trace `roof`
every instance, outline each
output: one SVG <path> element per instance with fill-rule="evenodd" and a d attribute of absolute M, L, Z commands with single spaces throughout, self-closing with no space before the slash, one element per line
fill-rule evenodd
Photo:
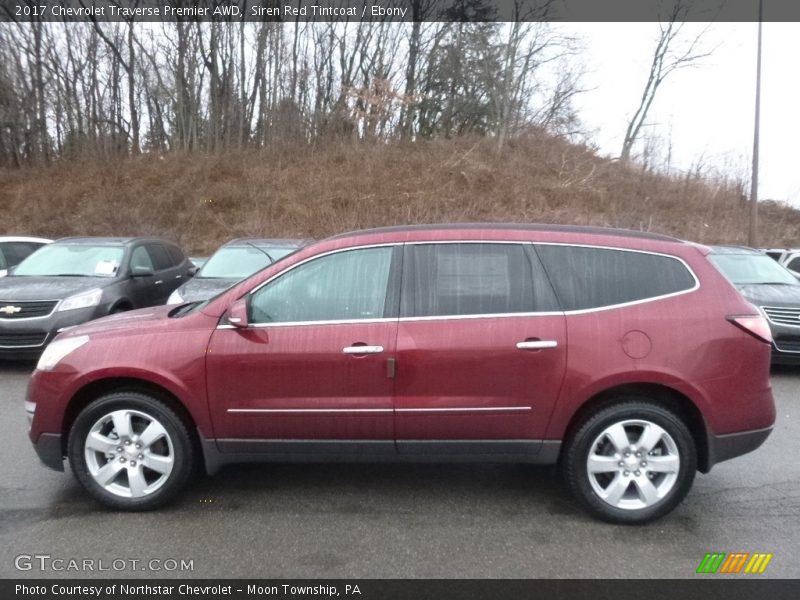
<path fill-rule="evenodd" d="M 360 230 L 334 236 L 328 239 L 336 239 L 370 235 L 427 231 L 450 230 L 502 230 L 523 232 L 527 231 L 600 235 L 669 242 L 684 243 L 683 241 L 667 235 L 617 228 L 611 228 L 592 226 L 548 224 L 483 223 L 455 223 L 453 224 L 434 224 L 394 226 Z"/>
<path fill-rule="evenodd" d="M 52 240 L 44 238 L 25 236 L 0 236 L 0 242 L 29 242 L 36 243 L 47 244 L 52 242 Z"/>
<path fill-rule="evenodd" d="M 67 243 L 77 245 L 103 245 L 128 246 L 137 242 L 146 242 L 173 243 L 165 239 L 150 237 L 68 237 L 57 239 L 54 243 L 58 244 Z"/>
<path fill-rule="evenodd" d="M 222 247 L 243 246 L 274 247 L 300 247 L 308 244 L 313 240 L 307 239 L 289 239 L 267 238 L 238 238 L 225 243 Z"/>

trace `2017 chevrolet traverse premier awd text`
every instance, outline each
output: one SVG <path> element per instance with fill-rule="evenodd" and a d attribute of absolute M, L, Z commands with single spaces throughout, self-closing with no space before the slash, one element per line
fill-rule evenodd
<path fill-rule="evenodd" d="M 31 421 L 30 438 L 44 463 L 61 471 L 64 455 L 87 492 L 108 506 L 132 510 L 161 506 L 183 487 L 198 462 L 211 474 L 226 463 L 257 460 L 464 461 L 559 463 L 570 488 L 592 514 L 614 522 L 646 522 L 670 512 L 688 493 L 696 471 L 758 448 L 771 431 L 776 414 L 769 381 L 770 331 L 764 319 L 706 259 L 708 249 L 663 236 L 593 228 L 541 226 L 465 225 L 389 228 L 342 235 L 311 245 L 204 303 L 146 309 L 85 324 L 62 333 L 45 351 L 31 380 L 26 405 Z"/>

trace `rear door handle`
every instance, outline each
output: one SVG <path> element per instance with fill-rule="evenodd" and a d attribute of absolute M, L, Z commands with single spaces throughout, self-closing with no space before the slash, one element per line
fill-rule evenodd
<path fill-rule="evenodd" d="M 384 350 L 383 346 L 377 345 L 356 345 L 343 348 L 342 352 L 345 354 L 375 354 L 382 353 Z"/>
<path fill-rule="evenodd" d="M 536 350 L 554 348 L 558 347 L 558 342 L 554 340 L 527 340 L 516 343 L 516 348 L 523 350 Z"/>

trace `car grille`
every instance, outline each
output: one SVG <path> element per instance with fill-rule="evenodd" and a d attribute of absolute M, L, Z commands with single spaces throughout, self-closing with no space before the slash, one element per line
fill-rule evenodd
<path fill-rule="evenodd" d="M 773 341 L 775 341 L 775 345 L 779 351 L 788 352 L 796 352 L 800 353 L 800 337 L 784 338 L 786 337 L 778 337 Z"/>
<path fill-rule="evenodd" d="M 49 316 L 52 312 L 59 301 L 40 301 L 24 302 L 6 301 L 0 300 L 0 319 L 18 319 Z"/>
<path fill-rule="evenodd" d="M 800 327 L 800 308 L 790 307 L 762 307 L 769 320 L 778 325 L 787 325 Z"/>
<path fill-rule="evenodd" d="M 36 347 L 42 346 L 45 342 L 47 337 L 47 333 L 43 333 L 37 332 L 33 333 L 19 332 L 0 332 L 0 347 L 7 348 L 13 348 Z"/>

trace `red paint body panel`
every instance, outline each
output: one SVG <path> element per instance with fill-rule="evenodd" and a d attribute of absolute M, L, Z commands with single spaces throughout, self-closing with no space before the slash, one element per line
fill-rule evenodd
<path fill-rule="evenodd" d="M 405 321 L 400 322 L 397 346 L 396 433 L 398 439 L 462 439 L 466 440 L 543 439 L 550 413 L 558 397 L 566 363 L 567 349 L 565 319 L 562 315 Z M 516 343 L 534 339 L 555 341 L 559 345 L 552 349 L 523 351 L 516 348 Z M 440 410 L 451 408 L 474 408 L 479 410 L 454 413 Z"/>
<path fill-rule="evenodd" d="M 96 321 L 64 332 L 61 337 L 88 335 L 91 341 L 66 357 L 50 372 L 35 371 L 27 395 L 37 406 L 30 435 L 35 443 L 41 433 L 65 433 L 65 415 L 69 404 L 84 386 L 110 378 L 138 378 L 164 388 L 186 407 L 202 436 L 209 439 L 490 440 L 561 440 L 576 412 L 594 396 L 617 386 L 634 383 L 657 384 L 682 393 L 700 410 L 711 435 L 770 428 L 776 416 L 769 381 L 770 348 L 725 320 L 727 315 L 758 314 L 706 260 L 702 247 L 673 241 L 623 236 L 605 233 L 487 227 L 388 230 L 337 237 L 310 246 L 245 280 L 188 317 L 168 318 L 170 307 L 142 310 Z M 446 240 L 461 241 L 493 240 L 592 245 L 668 254 L 684 260 L 700 280 L 699 288 L 676 296 L 609 309 L 565 314 L 468 318 L 400 319 L 325 325 L 266 326 L 256 329 L 217 328 L 232 303 L 270 278 L 297 263 L 333 250 L 367 245 Z M 380 355 L 342 355 L 342 348 L 359 343 L 384 346 Z M 558 346 L 545 350 L 517 350 L 515 343 L 530 339 L 553 340 Z M 332 411 L 324 414 L 280 414 L 278 409 L 321 409 Z M 334 411 L 351 408 L 370 409 L 359 414 Z M 267 410 L 263 413 L 234 413 L 230 410 Z M 444 408 L 468 409 L 456 412 L 435 411 Z M 394 377 L 387 361 L 396 360 Z"/>
<path fill-rule="evenodd" d="M 386 360 L 393 356 L 397 322 L 373 323 L 265 327 L 251 330 L 221 329 L 215 331 L 210 344 L 207 362 L 209 389 L 209 403 L 217 438 L 306 439 L 367 439 L 390 440 L 394 437 L 392 409 L 393 380 L 387 376 Z M 227 410 L 341 410 L 350 408 L 373 411 L 354 413 L 335 412 L 288 414 L 277 412 L 256 413 L 230 412 Z M 342 348 L 356 344 L 384 346 L 382 354 L 354 356 L 342 354 Z"/>

